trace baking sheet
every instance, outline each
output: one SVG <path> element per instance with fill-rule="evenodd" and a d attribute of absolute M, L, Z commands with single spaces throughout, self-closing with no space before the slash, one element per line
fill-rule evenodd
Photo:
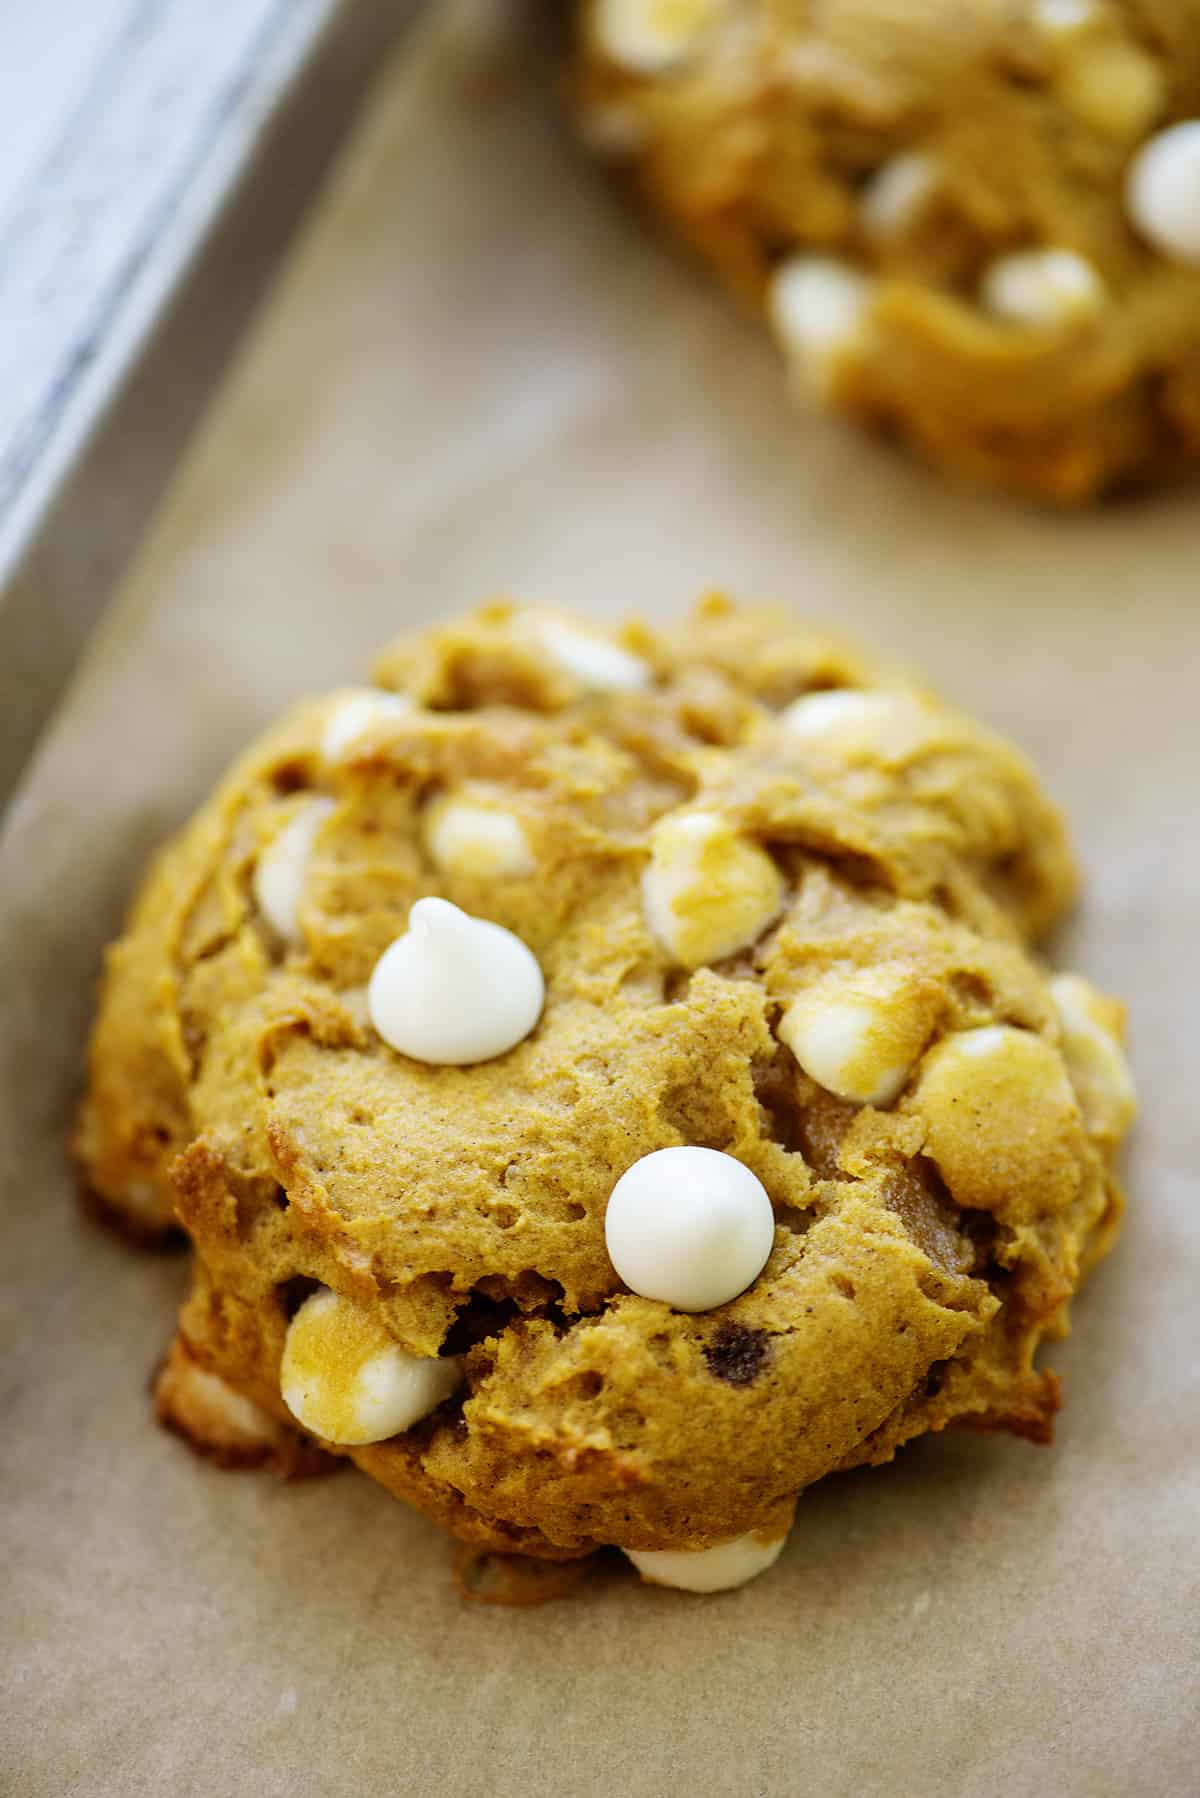
<path fill-rule="evenodd" d="M 1200 516 L 1194 491 L 1086 518 L 1055 518 L 960 494 L 836 426 L 791 415 L 768 347 L 705 284 L 640 230 L 563 141 L 548 97 L 545 49 L 494 0 L 456 0 L 427 24 L 418 51 L 385 71 L 356 139 L 48 736 L 10 822 L 0 867 L 0 1186 L 5 1214 L 1 1791 L 15 1794 L 572 1793 L 1172 1795 L 1196 1790 L 1200 1405 L 1196 918 Z M 741 1592 L 701 1601 L 609 1578 L 581 1597 L 523 1613 L 463 1605 L 440 1533 L 354 1474 L 295 1486 L 212 1470 L 152 1426 L 144 1389 L 184 1278 L 178 1259 L 137 1256 L 76 1218 L 63 1148 L 97 963 L 147 849 L 196 802 L 232 751 L 294 693 L 354 677 L 388 634 L 502 590 L 610 616 L 636 606 L 663 617 L 712 582 L 792 602 L 921 663 L 948 693 L 1024 743 L 1073 817 L 1092 884 L 1062 951 L 1129 999 L 1144 1114 L 1127 1167 L 1134 1200 L 1124 1241 L 1078 1307 L 1075 1336 L 1054 1353 L 1068 1399 L 1053 1450 L 963 1433 L 914 1445 L 892 1469 L 832 1479 L 803 1497 L 791 1545 L 772 1576 Z"/>

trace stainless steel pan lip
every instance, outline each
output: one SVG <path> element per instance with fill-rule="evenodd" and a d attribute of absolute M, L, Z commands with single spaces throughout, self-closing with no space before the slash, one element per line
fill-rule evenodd
<path fill-rule="evenodd" d="M 76 339 L 50 346 L 49 375 L 35 416 L 0 424 L 0 808 L 4 807 L 218 377 L 382 58 L 416 8 L 411 0 L 256 0 L 252 30 L 240 24 L 238 59 L 225 58 L 181 177 L 155 217 L 141 219 L 142 240 L 127 247 L 119 281 L 72 307 Z M 129 19 L 163 35 L 163 69 L 178 66 L 179 50 L 170 44 L 171 0 L 128 0 Z M 71 164 L 87 163 L 87 101 L 69 126 Z M 62 190 L 44 183 L 53 203 L 71 204 L 71 170 L 64 166 Z M 154 94 L 153 70 L 138 77 L 139 98 Z M 0 324 L 4 282 L 0 264 Z"/>

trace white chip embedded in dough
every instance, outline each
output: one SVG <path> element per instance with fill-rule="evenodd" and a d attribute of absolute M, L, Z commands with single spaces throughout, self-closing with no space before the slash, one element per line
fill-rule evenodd
<path fill-rule="evenodd" d="M 456 878 L 507 879 L 528 876 L 537 866 L 522 820 L 500 807 L 450 794 L 432 803 L 424 816 L 423 831 L 427 852 L 439 871 Z"/>
<path fill-rule="evenodd" d="M 838 689 L 818 691 L 799 697 L 780 714 L 779 723 L 790 739 L 840 757 L 855 757 L 874 754 L 885 742 L 924 736 L 930 720 L 914 700 L 905 695 L 877 690 Z"/>
<path fill-rule="evenodd" d="M 322 758 L 329 763 L 339 762 L 363 735 L 382 720 L 403 717 L 413 709 L 409 696 L 380 689 L 363 688 L 342 697 L 332 710 L 327 720 L 321 746 Z"/>
<path fill-rule="evenodd" d="M 1136 1092 L 1115 1021 L 1120 1009 L 1080 975 L 1065 972 L 1050 979 L 1050 991 L 1060 1020 L 1067 1070 L 1079 1100 L 1087 1129 L 1093 1136 L 1116 1142 L 1126 1133 L 1136 1112 Z"/>
<path fill-rule="evenodd" d="M 415 1357 L 401 1348 L 366 1308 L 323 1287 L 306 1300 L 289 1324 L 281 1367 L 281 1393 L 286 1405 L 302 1426 L 328 1442 L 352 1447 L 387 1439 L 408 1429 L 454 1392 L 461 1383 L 461 1364 L 453 1357 Z"/>
<path fill-rule="evenodd" d="M 1067 249 L 1045 248 L 1013 252 L 991 261 L 982 278 L 980 294 L 984 306 L 996 316 L 1010 322 L 1033 327 L 1057 327 L 1073 324 L 1094 316 L 1106 304 L 1107 288 L 1093 266 L 1083 257 Z"/>
<path fill-rule="evenodd" d="M 859 349 L 873 290 L 872 282 L 851 264 L 830 256 L 805 254 L 789 257 L 774 270 L 767 288 L 767 314 L 777 338 L 798 374 L 813 391 L 822 396 L 829 391 L 839 367 Z"/>
<path fill-rule="evenodd" d="M 768 852 L 717 812 L 703 810 L 665 815 L 651 835 L 651 858 L 642 881 L 643 911 L 651 934 L 681 966 L 694 967 L 722 959 L 755 942 L 780 913 L 786 891 L 782 873 Z"/>
<path fill-rule="evenodd" d="M 1163 114 L 1168 98 L 1168 80 L 1161 60 L 1128 41 L 1101 40 L 1072 46 L 1055 78 L 1055 90 L 1062 104 L 1090 129 L 1121 144 L 1138 142 Z"/>
<path fill-rule="evenodd" d="M 300 939 L 300 911 L 313 850 L 321 828 L 335 808 L 335 802 L 326 796 L 310 795 L 303 800 L 287 823 L 259 857 L 253 877 L 253 894 L 259 910 L 280 938 L 291 944 Z"/>
<path fill-rule="evenodd" d="M 913 980 L 902 970 L 882 968 L 827 975 L 800 993 L 786 1009 L 778 1025 L 778 1036 L 791 1050 L 803 1070 L 823 1088 L 854 1103 L 887 1106 L 899 1095 L 929 1036 L 932 1021 L 917 1001 Z"/>
<path fill-rule="evenodd" d="M 652 670 L 645 660 L 600 633 L 582 628 L 547 613 L 529 612 L 518 619 L 518 628 L 537 643 L 561 671 L 587 690 L 595 692 L 635 692 L 651 684 Z"/>
<path fill-rule="evenodd" d="M 702 1312 L 728 1302 L 755 1281 L 770 1255 L 774 1239 L 774 1213 L 767 1193 L 753 1172 L 732 1156 L 704 1147 L 680 1146 L 658 1150 L 637 1160 L 618 1180 L 609 1199 L 605 1221 L 607 1252 L 620 1278 L 635 1292 L 687 1312 Z"/>
<path fill-rule="evenodd" d="M 1034 24 L 1049 37 L 1069 37 L 1093 24 L 1101 14 L 1096 0 L 1033 0 L 1032 15 Z"/>
<path fill-rule="evenodd" d="M 596 0 L 592 10 L 592 27 L 597 45 L 604 54 L 632 73 L 647 75 L 662 73 L 685 62 L 703 43 L 719 21 L 725 9 L 725 0 Z"/>
<path fill-rule="evenodd" d="M 862 226 L 870 237 L 882 241 L 901 233 L 913 223 L 936 190 L 941 174 L 941 164 L 934 155 L 920 151 L 899 152 L 876 171 L 862 190 L 859 201 Z"/>

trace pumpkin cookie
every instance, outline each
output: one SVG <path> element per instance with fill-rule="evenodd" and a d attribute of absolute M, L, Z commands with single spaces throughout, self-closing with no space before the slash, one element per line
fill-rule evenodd
<path fill-rule="evenodd" d="M 1061 823 L 1021 756 L 905 676 L 775 613 L 710 599 L 678 631 L 605 634 L 563 615 L 498 605 L 385 652 L 373 686 L 301 703 L 251 747 L 151 871 L 106 970 L 76 1151 L 102 1206 L 146 1231 L 182 1226 L 194 1247 L 194 1280 L 157 1393 L 163 1418 L 227 1462 L 271 1461 L 292 1472 L 345 1456 L 477 1550 L 565 1561 L 613 1543 L 654 1581 L 706 1591 L 745 1579 L 776 1557 L 799 1492 L 831 1470 L 888 1460 L 907 1438 L 960 1421 L 1048 1439 L 1058 1383 L 1033 1365 L 1041 1341 L 1064 1333 L 1071 1294 L 1113 1237 L 1120 1206 L 1111 1161 L 1133 1111 L 1118 1008 L 1077 975 L 1049 976 L 1030 948 L 1072 897 L 1073 870 Z"/>

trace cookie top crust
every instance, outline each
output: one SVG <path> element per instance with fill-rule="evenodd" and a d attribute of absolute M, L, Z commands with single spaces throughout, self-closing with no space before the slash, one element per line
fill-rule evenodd
<path fill-rule="evenodd" d="M 1045 1433 L 1056 1392 L 1031 1362 L 1117 1216 L 1110 1157 L 1129 1116 L 1117 1007 L 1075 977 L 1056 996 L 1029 946 L 1070 901 L 1075 877 L 1061 821 L 1018 752 L 935 699 L 914 679 L 768 609 L 738 609 L 714 595 L 674 632 L 631 624 L 612 636 L 564 615 L 501 603 L 384 652 L 371 689 L 345 690 L 297 706 L 250 748 L 153 869 L 109 961 L 77 1144 L 89 1180 L 111 1207 L 182 1221 L 196 1248 L 197 1282 L 183 1328 L 199 1358 L 277 1415 L 288 1321 L 318 1286 L 370 1314 L 363 1332 L 410 1360 L 454 1359 L 418 1424 L 385 1440 L 340 1444 L 371 1473 L 470 1539 L 568 1556 L 607 1542 L 642 1552 L 704 1548 L 777 1525 L 801 1488 L 834 1467 L 887 1458 L 905 1437 L 963 1416 Z M 685 1311 L 619 1278 L 605 1236 L 612 1189 L 645 1158 L 681 1148 L 717 1151 L 775 1219 L 726 1299 Z M 438 1027 L 407 1054 L 382 1035 L 372 982 L 431 900 L 466 924 L 464 960 L 438 988 Z M 639 1201 L 651 1207 L 687 1162 L 661 1157 L 638 1173 Z M 526 979 L 525 948 L 545 988 L 501 1005 L 491 983 Z M 500 1009 L 504 1027 L 481 1037 L 473 993 Z M 479 1061 L 438 1061 L 445 1041 L 484 1044 Z M 623 1267 L 646 1266 L 635 1211 Z M 686 1293 L 713 1294 L 690 1262 Z"/>

